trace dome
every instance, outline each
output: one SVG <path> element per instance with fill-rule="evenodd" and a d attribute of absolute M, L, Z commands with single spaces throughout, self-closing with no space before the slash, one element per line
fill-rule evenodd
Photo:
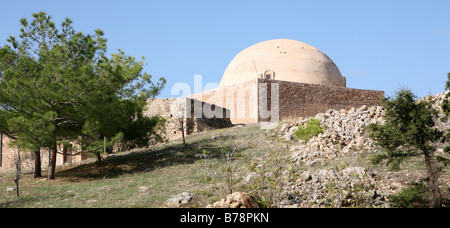
<path fill-rule="evenodd" d="M 316 48 L 302 42 L 288 39 L 276 39 L 262 42 L 254 45 L 240 52 L 231 62 L 225 71 L 220 84 L 220 87 L 243 82 L 258 78 L 263 78 L 286 81 L 315 84 L 346 87 L 346 79 L 341 74 L 334 62 L 325 54 Z"/>

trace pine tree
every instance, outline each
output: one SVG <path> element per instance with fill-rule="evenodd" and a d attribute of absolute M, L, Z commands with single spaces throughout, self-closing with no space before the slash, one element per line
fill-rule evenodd
<path fill-rule="evenodd" d="M 124 112 L 123 108 L 129 108 L 122 103 L 130 103 L 134 108 L 135 113 L 128 113 L 108 124 L 115 124 L 119 122 L 131 122 L 120 118 L 133 118 L 142 111 L 146 100 L 157 95 L 165 84 L 165 79 L 161 78 L 157 84 L 152 83 L 151 76 L 143 71 L 143 61 L 138 61 L 133 57 L 125 55 L 122 50 L 108 58 L 106 54 L 107 50 L 107 41 L 102 30 L 96 30 L 94 35 L 88 35 L 75 31 L 69 18 L 62 22 L 60 31 L 57 29 L 51 17 L 44 12 L 33 14 L 33 19 L 30 24 L 26 18 L 20 20 L 22 26 L 19 40 L 12 36 L 7 39 L 10 45 L 6 45 L 0 49 L 0 119 L 8 124 L 0 123 L 0 128 L 17 136 L 20 142 L 30 148 L 51 148 L 51 160 L 48 178 L 54 179 L 58 141 L 67 140 L 76 140 L 85 132 L 89 132 L 88 137 L 92 137 L 92 141 L 98 140 L 97 135 L 114 136 L 118 134 L 119 129 L 113 129 L 106 135 L 107 117 Z M 101 127 L 92 129 L 92 122 Z"/>
<path fill-rule="evenodd" d="M 410 90 L 400 89 L 394 98 L 387 98 L 382 102 L 385 109 L 385 125 L 375 124 L 369 125 L 370 136 L 387 152 L 386 158 L 388 162 L 398 164 L 405 158 L 411 156 L 423 155 L 429 178 L 428 187 L 432 197 L 430 207 L 438 207 L 441 205 L 441 195 L 438 182 L 438 169 L 434 153 L 435 149 L 431 144 L 441 139 L 443 135 L 441 131 L 434 129 L 435 121 L 438 117 L 438 112 L 430 106 L 432 105 L 425 101 L 417 101 L 415 96 Z"/>

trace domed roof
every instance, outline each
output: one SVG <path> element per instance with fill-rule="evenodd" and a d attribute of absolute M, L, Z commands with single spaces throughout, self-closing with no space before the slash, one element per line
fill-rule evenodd
<path fill-rule="evenodd" d="M 262 42 L 254 45 L 240 52 L 231 62 L 227 68 L 222 78 L 220 85 L 221 87 L 233 84 L 245 82 L 257 78 L 267 78 L 286 81 L 316 84 L 346 87 L 346 79 L 341 74 L 334 62 L 325 54 L 316 48 L 302 42 L 288 39 L 277 39 Z"/>

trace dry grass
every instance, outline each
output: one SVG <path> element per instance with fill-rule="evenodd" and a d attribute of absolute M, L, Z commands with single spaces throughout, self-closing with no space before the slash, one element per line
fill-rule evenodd
<path fill-rule="evenodd" d="M 6 192 L 7 187 L 13 187 L 12 173 L 5 172 L 0 174 L 0 207 L 55 207 L 60 208 L 73 207 L 77 208 L 84 207 L 162 207 L 164 202 L 172 196 L 185 191 L 196 194 L 195 201 L 189 206 L 196 207 L 204 207 L 208 204 L 226 195 L 224 176 L 222 170 L 225 162 L 222 156 L 222 150 L 237 149 L 234 158 L 235 167 L 242 167 L 251 159 L 255 147 L 264 137 L 264 133 L 255 126 L 225 129 L 201 133 L 188 137 L 186 146 L 181 145 L 181 141 L 175 141 L 165 145 L 161 145 L 150 148 L 128 152 L 106 158 L 101 164 L 93 161 L 82 164 L 59 168 L 56 174 L 56 179 L 52 181 L 42 178 L 34 179 L 31 174 L 25 174 L 20 181 L 21 198 L 17 198 L 14 192 Z M 238 169 L 234 172 L 237 176 L 240 171 L 245 172 L 245 170 Z M 207 159 L 198 155 L 207 153 Z M 212 136 L 221 136 L 213 140 Z"/>
<path fill-rule="evenodd" d="M 14 187 L 13 172 L 0 172 L 0 208 L 6 207 L 13 208 L 46 208 L 50 207 L 61 208 L 132 208 L 136 207 L 155 208 L 163 207 L 164 202 L 171 197 L 182 192 L 189 192 L 195 194 L 194 200 L 186 207 L 203 207 L 224 197 L 228 192 L 224 169 L 226 162 L 222 154 L 222 150 L 236 150 L 233 160 L 233 179 L 239 181 L 233 185 L 233 191 L 251 191 L 258 194 L 258 186 L 249 186 L 241 180 L 258 165 L 267 165 L 266 171 L 289 168 L 294 170 L 315 169 L 330 167 L 337 167 L 356 166 L 369 167 L 382 171 L 386 168 L 381 165 L 377 166 L 370 165 L 368 156 L 351 157 L 333 161 L 328 161 L 313 167 L 298 166 L 294 167 L 280 167 L 285 164 L 277 163 L 278 159 L 285 157 L 289 154 L 289 147 L 298 143 L 281 139 L 272 136 L 273 132 L 262 130 L 257 126 L 245 126 L 247 127 L 223 129 L 195 134 L 187 137 L 187 145 L 183 146 L 179 140 L 150 148 L 126 152 L 106 158 L 102 163 L 97 163 L 93 160 L 82 164 L 59 168 L 56 174 L 56 180 L 50 181 L 43 178 L 34 179 L 32 174 L 24 174 L 20 182 L 20 189 L 21 197 L 17 198 L 15 191 L 5 191 L 9 187 Z M 404 168 L 422 170 L 423 166 L 417 165 L 421 161 L 411 160 Z"/>

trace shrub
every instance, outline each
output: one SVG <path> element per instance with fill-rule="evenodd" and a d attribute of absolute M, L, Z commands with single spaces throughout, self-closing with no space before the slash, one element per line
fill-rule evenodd
<path fill-rule="evenodd" d="M 324 128 L 321 124 L 319 120 L 314 118 L 312 118 L 308 120 L 305 127 L 299 127 L 297 131 L 293 132 L 297 139 L 298 139 L 302 140 L 306 142 L 310 139 L 314 137 L 321 133 L 323 133 Z"/>
<path fill-rule="evenodd" d="M 427 207 L 429 202 L 429 195 L 427 187 L 425 183 L 421 182 L 417 183 L 411 183 L 409 187 L 402 190 L 402 191 L 395 195 L 389 196 L 389 200 L 392 206 L 400 208 L 414 208 Z"/>

